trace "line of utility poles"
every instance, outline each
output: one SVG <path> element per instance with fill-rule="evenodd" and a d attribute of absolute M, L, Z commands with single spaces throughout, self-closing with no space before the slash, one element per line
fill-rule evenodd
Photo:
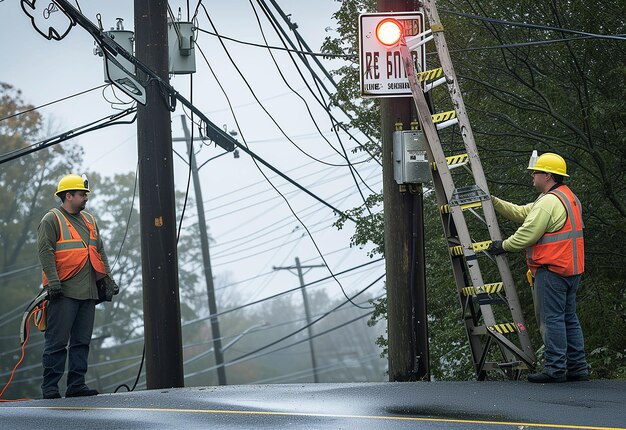
<path fill-rule="evenodd" d="M 323 267 L 327 267 L 324 265 L 301 265 L 299 258 L 295 257 L 295 266 L 279 267 L 273 266 L 274 270 L 290 270 L 296 269 L 300 283 L 304 306 L 307 324 L 308 325 L 307 329 L 308 333 L 311 358 L 311 362 L 315 384 L 319 382 L 319 380 L 313 339 L 313 332 L 310 307 L 304 281 L 302 269 L 309 269 Z"/>
<path fill-rule="evenodd" d="M 138 107 L 137 125 L 138 135 L 140 213 L 147 388 L 152 389 L 184 386 L 177 251 L 171 128 L 171 112 L 159 85 L 149 84 L 146 89 L 147 105 Z M 410 98 L 382 98 L 381 103 L 381 132 L 382 136 L 385 248 L 389 346 L 389 380 L 394 381 L 410 381 L 430 378 L 427 334 L 423 220 L 423 194 L 420 186 L 411 191 L 400 190 L 394 179 L 393 158 L 393 135 L 398 123 L 409 125 L 414 115 Z M 136 57 L 168 82 L 168 55 L 167 0 L 134 0 Z M 217 313 L 205 226 L 200 229 L 210 313 Z M 212 318 L 211 323 L 216 359 L 219 383 L 227 384 L 217 318 Z M 412 0 L 377 0 L 378 12 L 416 10 L 422 5 Z M 197 203 L 202 204 L 195 157 L 191 156 Z M 315 381 L 318 381 L 313 343 L 311 339 L 311 357 Z M 302 266 L 296 257 L 296 266 L 301 284 L 304 285 L 302 269 L 316 266 Z M 307 297 L 303 287 L 303 297 L 308 323 L 310 319 Z M 204 215 L 199 205 L 199 220 Z M 185 124 L 186 140 L 190 142 Z M 312 327 L 308 336 L 312 339 Z"/>
<path fill-rule="evenodd" d="M 186 118 L 182 114 L 181 119 L 185 137 L 194 187 L 198 217 L 198 225 L 200 237 L 203 261 L 203 266 L 207 290 L 209 310 L 211 316 L 210 322 L 212 333 L 214 353 L 219 385 L 225 385 L 227 384 L 218 318 L 217 315 L 217 308 L 213 278 L 210 256 L 209 239 L 208 238 L 203 199 L 196 158 L 193 150 L 190 132 L 186 122 Z"/>
<path fill-rule="evenodd" d="M 183 387 L 184 383 L 179 287 L 172 143 L 171 138 L 171 114 L 160 86 L 156 84 L 148 84 L 146 88 L 146 106 L 138 105 L 137 124 L 141 241 L 146 377 L 147 389 Z M 168 37 L 167 19 L 168 9 L 167 0 L 134 0 L 135 51 L 137 57 L 167 83 L 169 80 Z M 138 71 L 143 80 L 147 80 L 144 72 Z"/>
<path fill-rule="evenodd" d="M 419 186 L 411 192 L 407 189 L 401 191 L 394 178 L 393 153 L 393 132 L 409 124 L 415 116 L 410 97 L 380 98 L 383 167 L 384 229 L 387 298 L 389 381 L 413 381 L 430 379 L 426 301 L 425 259 L 423 213 L 423 189 Z M 419 10 L 421 3 L 413 0 L 377 0 L 377 12 L 395 12 Z"/>

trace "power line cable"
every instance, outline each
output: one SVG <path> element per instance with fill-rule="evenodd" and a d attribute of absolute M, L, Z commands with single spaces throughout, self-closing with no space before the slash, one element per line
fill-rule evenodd
<path fill-rule="evenodd" d="M 271 113 L 267 109 L 258 97 L 250 84 L 232 57 L 226 46 L 220 37 L 219 32 L 218 35 L 218 39 L 226 55 L 244 83 L 261 108 L 278 129 L 292 145 L 298 149 L 304 155 L 320 163 L 332 166 L 341 167 L 346 165 L 329 163 L 313 156 L 305 151 L 290 138 Z M 217 34 L 217 30 L 205 6 L 202 3 L 201 5 L 210 24 Z"/>
<path fill-rule="evenodd" d="M 268 182 L 283 198 L 286 204 L 295 217 L 301 224 L 307 232 L 312 242 L 325 264 L 327 269 L 331 274 L 339 286 L 344 296 L 355 306 L 361 308 L 362 307 L 352 302 L 346 293 L 341 283 L 334 275 L 324 258 L 322 253 L 307 227 L 297 215 L 286 198 L 267 177 L 265 173 L 260 168 L 256 162 L 262 160 L 257 156 L 254 161 L 262 175 L 266 178 Z M 198 47 L 209 68 L 215 77 L 226 98 L 228 103 L 231 108 L 231 112 L 238 127 L 241 132 L 236 115 L 232 109 L 232 105 L 223 87 L 219 81 L 202 50 Z M 242 75 L 224 44 L 220 39 L 220 42 L 226 54 L 250 90 L 252 90 L 249 84 Z M 215 29 L 215 27 L 206 8 L 202 5 L 200 0 L 200 5 L 203 9 L 212 27 Z M 241 147 L 244 151 L 249 151 L 242 133 L 241 133 L 244 143 Z M 343 215 L 354 221 L 355 220 L 347 215 Z M 310 193 L 310 191 L 303 188 L 305 192 Z M 253 91 L 253 97 L 257 98 Z M 325 204 L 329 205 L 326 201 Z"/>
<path fill-rule="evenodd" d="M 344 145 L 337 131 L 336 124 L 332 115 L 330 115 L 330 108 L 326 103 L 319 99 L 310 87 L 296 63 L 290 55 L 290 57 L 300 76 L 313 96 L 329 115 L 338 141 L 342 149 L 343 154 L 338 151 L 322 133 L 313 115 L 307 102 L 304 97 L 294 90 L 288 82 L 271 51 L 269 51 L 270 56 L 279 74 L 287 87 L 297 96 L 302 100 L 312 121 L 322 138 L 327 142 L 329 146 L 345 159 L 356 187 L 364 203 L 366 203 L 366 199 L 354 174 L 358 175 L 364 185 L 373 193 L 375 193 L 368 185 L 352 165 L 347 153 Z M 249 0 L 251 6 L 263 38 L 267 45 L 267 40 L 264 33 L 261 22 L 253 3 Z M 265 14 L 269 19 L 270 15 L 262 6 L 268 7 L 261 0 L 257 0 Z M 274 27 L 277 34 L 282 41 L 281 36 L 273 22 L 270 22 Z"/>
<path fill-rule="evenodd" d="M 247 145 L 243 144 L 237 143 L 238 147 L 243 151 L 252 157 L 258 168 L 257 161 L 267 167 L 282 178 L 286 180 L 312 197 L 339 214 L 345 216 L 352 221 L 355 222 L 354 218 L 351 217 L 340 210 L 334 207 L 327 202 L 316 195 L 277 169 L 262 158 L 250 150 Z M 196 46 L 201 53 L 214 77 L 225 95 L 226 95 L 225 91 L 221 84 L 217 78 L 206 57 L 200 47 L 197 44 Z M 227 101 L 232 110 L 232 105 L 227 97 Z M 262 174 L 267 178 L 263 172 Z M 238 126 L 240 130 L 242 129 Z"/>
<path fill-rule="evenodd" d="M 331 106 L 327 103 L 321 90 L 323 88 L 325 93 L 331 98 L 332 94 L 325 85 L 323 80 L 313 68 L 305 56 L 299 55 L 300 60 L 307 68 L 319 93 L 319 99 L 308 83 L 295 59 L 290 52 L 289 57 L 310 92 L 318 103 L 322 106 L 329 117 L 332 124 L 332 128 L 345 153 L 345 149 L 342 141 L 338 134 L 338 130 L 340 129 L 347 133 L 351 139 L 355 141 L 361 149 L 369 155 L 371 159 L 375 161 L 382 167 L 382 162 L 371 153 L 368 148 L 359 141 L 348 129 L 342 122 L 337 120 L 331 111 Z M 288 42 L 291 47 L 295 48 L 294 43 L 279 23 L 276 17 L 272 13 L 264 0 L 257 0 L 257 2 L 272 25 L 284 46 L 287 46 L 285 42 Z M 297 30 L 297 25 L 293 24 L 274 0 L 270 0 L 275 8 L 287 23 L 288 26 L 295 36 L 298 42 L 300 49 L 306 49 L 309 53 L 311 50 Z M 338 87 L 331 75 L 317 58 L 313 57 L 313 59 L 326 77 L 333 85 L 337 89 Z M 354 117 L 338 103 L 337 107 L 347 116 L 350 121 L 354 121 Z M 371 137 L 363 133 L 370 141 L 375 141 Z"/>
<path fill-rule="evenodd" d="M 258 165 L 257 161 L 262 161 L 262 159 L 258 156 L 254 158 L 254 162 L 261 174 L 265 177 L 268 182 L 283 198 L 290 211 L 307 232 L 311 241 L 317 250 L 327 269 L 335 279 L 345 297 L 356 307 L 363 308 L 350 301 L 343 287 L 339 281 L 334 275 L 317 244 L 307 227 L 294 211 L 286 197 L 280 192 Z M 231 109 L 232 115 L 241 133 L 241 128 L 238 122 L 237 117 L 232 109 L 232 104 L 228 96 L 223 87 L 217 78 L 213 70 L 201 49 L 198 47 L 220 87 Z M 249 152 L 242 132 L 241 134 L 244 143 L 240 147 L 243 151 Z M 214 26 L 206 9 L 202 4 L 202 6 L 212 26 Z M 305 188 L 300 188 L 304 191 L 311 195 L 313 194 Z M 356 222 L 353 218 L 346 214 L 343 215 L 349 219 Z M 226 51 L 227 54 L 233 63 L 234 63 L 230 54 Z M 331 206 L 327 202 L 323 201 L 327 206 Z"/>
<path fill-rule="evenodd" d="M 284 336 L 280 339 L 271 343 L 244 354 L 231 361 L 222 364 L 222 366 L 226 367 L 246 361 L 264 356 L 289 348 L 304 342 L 307 342 L 311 339 L 321 336 L 338 329 L 365 317 L 370 315 L 374 312 L 371 311 L 340 325 L 292 343 L 288 345 L 280 347 L 270 351 L 262 352 L 266 349 L 295 335 L 311 326 L 327 316 L 329 313 L 324 314 L 315 320 L 286 336 Z M 195 376 L 221 367 L 216 365 L 198 372 L 186 376 L 186 377 Z M 369 288 L 386 275 L 384 274 L 351 298 L 354 298 Z M 349 302 L 346 300 L 335 308 L 336 309 Z"/>
<path fill-rule="evenodd" d="M 136 169 L 133 190 L 133 195 L 131 201 L 131 205 L 128 216 L 124 233 L 118 252 L 114 261 L 111 267 L 112 272 L 119 260 L 129 229 L 130 221 L 133 213 L 134 205 L 136 194 L 138 179 L 138 175 L 139 163 L 138 161 Z"/>
<path fill-rule="evenodd" d="M 188 324 L 192 324 L 204 321 L 211 318 L 217 317 L 255 305 L 288 294 L 319 283 L 334 277 L 330 275 L 325 277 L 285 291 L 249 303 L 225 310 L 219 312 L 215 314 L 195 319 L 188 322 Z M 336 273 L 335 276 L 339 276 L 362 267 L 382 261 L 383 257 L 378 259 L 369 261 L 360 265 Z"/>
<path fill-rule="evenodd" d="M 119 113 L 104 117 L 88 124 L 70 130 L 52 137 L 13 151 L 0 155 L 0 164 L 2 164 L 63 142 L 81 135 L 87 133 L 114 125 L 131 124 L 135 121 L 136 117 L 129 121 L 119 121 L 123 118 L 136 112 L 136 107 L 133 107 Z"/>
<path fill-rule="evenodd" d="M 626 35 L 605 35 L 558 27 L 534 24 L 503 20 L 476 15 L 455 11 L 443 8 L 439 8 L 439 12 L 443 13 L 458 16 L 471 19 L 505 25 L 527 28 L 546 30 L 579 35 L 588 36 L 595 38 L 617 40 L 626 40 Z"/>
<path fill-rule="evenodd" d="M 473 47 L 454 49 L 450 49 L 449 52 L 454 53 L 476 51 L 484 50 L 497 49 L 511 48 L 532 46 L 545 45 L 560 43 L 577 41 L 581 40 L 595 38 L 592 36 L 579 36 L 581 37 L 566 38 L 535 41 L 506 44 L 488 46 L 478 47 Z M 431 52 L 426 55 L 436 55 L 436 52 Z"/>
<path fill-rule="evenodd" d="M 39 110 L 45 107 L 76 97 L 107 86 L 109 84 L 104 84 L 92 88 L 87 90 L 82 91 L 69 96 L 40 105 L 39 106 L 30 108 L 26 110 L 22 111 L 0 118 L 0 122 L 24 114 L 37 110 Z"/>
<path fill-rule="evenodd" d="M 302 55 L 306 55 L 316 57 L 318 56 L 328 58 L 347 58 L 352 59 L 356 57 L 354 55 L 346 54 L 334 54 L 318 53 L 307 51 L 299 51 L 294 49 L 290 49 L 285 47 L 271 46 L 244 41 L 223 35 L 216 32 L 207 30 L 200 28 L 195 28 L 200 32 L 230 41 L 240 44 L 262 48 L 267 49 L 297 53 Z"/>
<path fill-rule="evenodd" d="M 286 15 L 275 0 L 270 0 L 275 9 L 283 19 L 296 38 L 300 49 L 304 49 L 308 52 L 312 51 L 306 42 L 302 37 L 297 30 L 297 24 L 291 22 L 290 15 Z M 336 119 L 330 111 L 330 107 L 325 103 L 327 111 L 330 118 L 334 125 L 335 132 L 339 127 L 346 132 L 367 154 L 382 167 L 382 161 L 377 158 L 371 153 L 367 147 L 362 144 L 352 135 L 344 124 Z M 266 16 L 274 23 L 274 28 L 278 30 L 284 37 L 291 47 L 295 49 L 295 45 L 279 23 L 276 17 L 271 12 L 264 0 L 257 0 L 265 12 Z M 314 70 L 305 56 L 299 55 L 302 62 L 308 69 L 323 100 L 324 98 L 319 86 L 321 86 L 329 97 L 333 95 L 326 87 L 324 82 Z M 314 61 L 331 84 L 338 90 L 338 86 L 332 76 L 317 57 L 312 57 Z M 354 117 L 340 103 L 336 106 L 347 116 L 350 121 L 354 121 Z M 363 133 L 368 140 L 372 142 L 375 140 L 365 133 Z M 296 64 L 291 55 L 290 56 L 294 65 Z M 352 58 L 357 57 L 351 54 Z"/>
<path fill-rule="evenodd" d="M 269 330 L 281 326 L 291 324 L 305 320 L 307 318 L 300 318 L 302 319 L 293 320 L 265 326 L 257 328 L 254 332 Z M 113 376 L 134 367 L 134 365 L 130 365 L 125 367 L 117 369 L 104 375 L 99 375 L 99 380 Z M 212 350 L 202 352 L 186 360 L 186 363 L 192 362 L 209 354 L 213 350 Z M 321 333 L 323 335 L 347 325 L 344 323 L 334 328 Z M 209 344 L 212 340 L 193 345 L 194 346 Z M 138 355 L 122 360 L 126 361 L 130 359 L 135 359 L 141 357 Z M 221 338 L 223 339 L 241 336 L 241 334 L 224 337 Z M 106 390 L 116 385 L 115 384 L 103 387 Z M 204 373 L 209 370 L 213 370 L 217 367 L 214 367 L 207 370 L 204 370 L 199 373 Z M 101 362 L 96 365 L 104 365 L 109 364 L 106 362 Z M 332 312 L 344 311 L 348 309 L 338 309 Z M 32 380 L 32 378 L 27 380 L 21 380 L 18 382 L 23 382 Z M 95 378 L 86 382 L 90 383 L 96 380 Z M 298 341 L 292 345 L 296 345 L 303 342 Z M 183 348 L 188 348 L 192 346 L 187 345 Z M 184 376 L 196 376 L 194 374 Z M 304 340 L 308 341 L 309 337 Z M 285 349 L 287 348 L 281 348 L 278 350 Z M 94 365 L 90 365 L 92 368 Z"/>

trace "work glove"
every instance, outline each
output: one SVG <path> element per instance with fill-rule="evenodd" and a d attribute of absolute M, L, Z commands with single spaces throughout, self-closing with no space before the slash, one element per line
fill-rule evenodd
<path fill-rule="evenodd" d="M 48 299 L 51 300 L 58 298 L 63 296 L 63 293 L 62 288 L 60 282 L 58 283 L 50 284 L 46 287 L 48 292 Z"/>
<path fill-rule="evenodd" d="M 493 256 L 498 255 L 504 254 L 506 252 L 503 248 L 501 240 L 494 240 L 489 246 L 486 251 Z"/>
<path fill-rule="evenodd" d="M 107 275 L 103 278 L 97 281 L 98 295 L 99 297 L 96 303 L 100 303 L 105 301 L 110 302 L 113 296 L 119 294 L 119 287 L 112 278 Z"/>

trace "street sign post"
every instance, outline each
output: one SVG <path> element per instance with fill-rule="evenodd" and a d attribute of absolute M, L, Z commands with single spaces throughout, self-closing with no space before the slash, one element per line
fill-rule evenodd
<path fill-rule="evenodd" d="M 385 24 L 391 19 L 400 22 L 403 27 L 405 37 L 416 36 L 424 31 L 424 14 L 420 11 L 412 11 L 410 12 L 384 13 L 375 13 L 361 14 L 359 18 L 359 42 L 360 80 L 361 96 L 366 97 L 411 97 L 411 91 L 402 62 L 399 48 L 385 38 L 394 38 L 393 27 L 390 34 Z M 415 51 L 411 51 L 416 70 L 425 71 L 425 46 L 421 45 Z"/>

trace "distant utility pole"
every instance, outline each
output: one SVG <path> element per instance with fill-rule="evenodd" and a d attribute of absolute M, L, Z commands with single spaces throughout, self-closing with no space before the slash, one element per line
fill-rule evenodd
<path fill-rule="evenodd" d="M 217 313 L 217 308 L 212 271 L 208 236 L 203 203 L 203 199 L 196 158 L 192 150 L 191 137 L 184 115 L 182 115 L 181 119 L 191 165 L 190 168 L 192 173 L 198 216 L 198 224 L 200 236 L 203 260 L 203 264 L 207 290 L 209 309 L 211 315 L 210 322 L 212 331 L 213 345 L 219 385 L 227 385 L 220 331 Z"/>
<path fill-rule="evenodd" d="M 273 270 L 290 270 L 297 269 L 297 273 L 299 278 L 303 300 L 306 316 L 311 358 L 311 363 L 313 371 L 314 380 L 315 384 L 319 382 L 317 367 L 314 349 L 311 314 L 303 276 L 302 269 L 322 267 L 327 267 L 324 265 L 310 265 L 302 266 L 298 257 L 296 257 L 295 260 L 296 266 L 280 267 L 273 266 Z"/>
<path fill-rule="evenodd" d="M 429 366 L 426 309 L 426 293 L 423 224 L 423 195 L 420 188 L 413 193 L 406 191 L 400 193 L 399 186 L 394 180 L 393 151 L 393 133 L 396 129 L 396 123 L 407 125 L 413 120 L 411 97 L 400 97 L 396 98 L 381 98 L 381 125 L 383 169 L 384 225 L 388 326 L 389 381 L 411 381 L 429 379 Z M 377 0 L 377 11 L 382 12 L 396 12 L 417 10 L 421 3 L 413 0 Z"/>
<path fill-rule="evenodd" d="M 184 383 L 176 234 L 176 228 L 170 111 L 165 103 L 168 98 L 158 84 L 154 82 L 146 86 L 147 102 L 145 106 L 139 105 L 137 118 L 142 269 L 146 374 L 147 389 L 183 387 Z M 167 0 L 134 0 L 136 57 L 168 83 L 168 51 Z M 139 71 L 139 75 L 146 80 L 146 75 Z"/>

